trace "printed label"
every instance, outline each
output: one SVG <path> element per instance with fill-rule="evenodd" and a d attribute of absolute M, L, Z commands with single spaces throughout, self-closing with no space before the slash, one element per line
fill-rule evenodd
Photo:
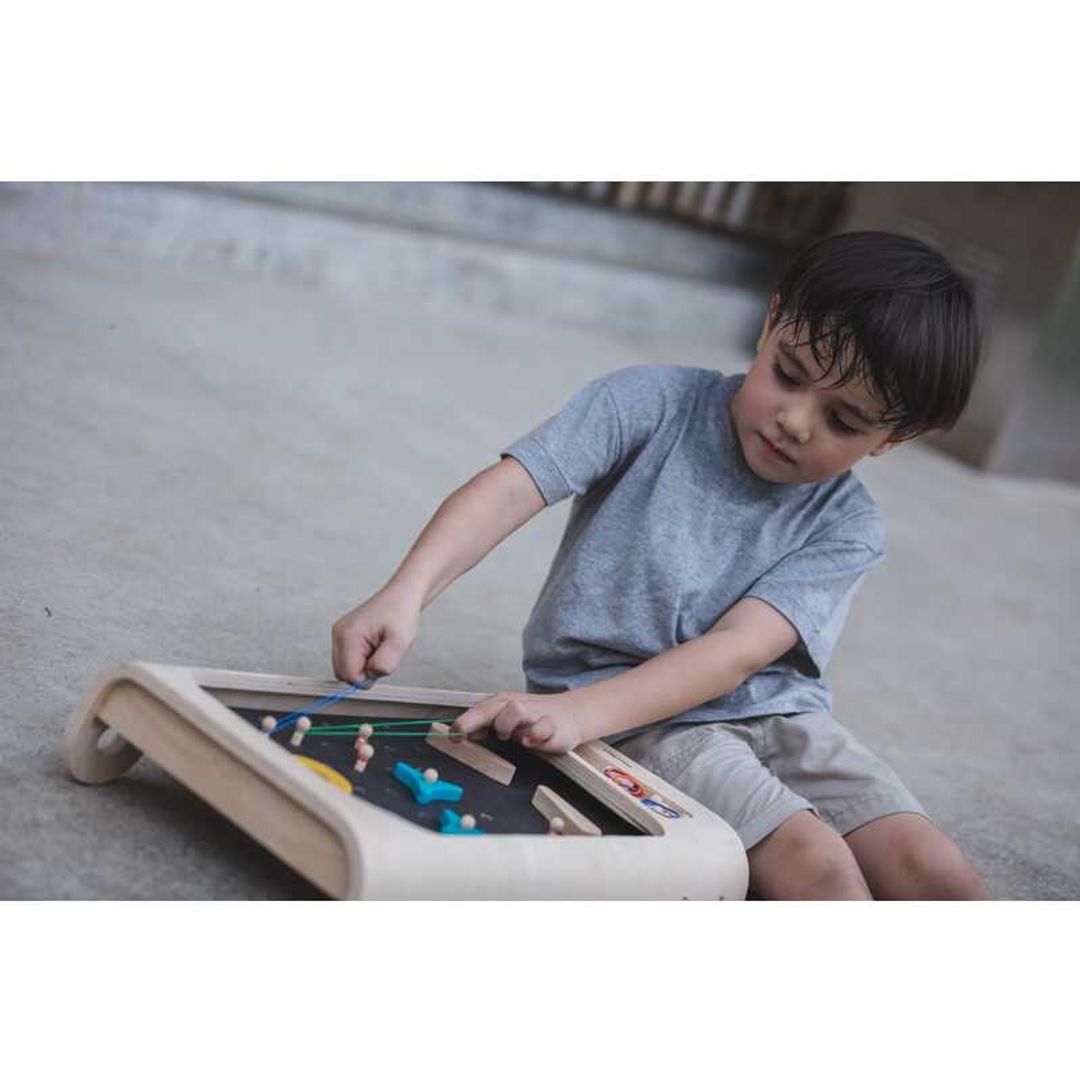
<path fill-rule="evenodd" d="M 610 780 L 636 798 L 645 798 L 653 792 L 633 776 L 622 769 L 611 766 L 605 769 L 604 773 Z"/>
<path fill-rule="evenodd" d="M 640 781 L 632 774 L 620 768 L 610 766 L 604 769 L 604 774 L 607 778 L 639 801 L 654 814 L 670 819 L 677 819 L 683 816 L 682 812 L 662 801 L 656 792 Z"/>
<path fill-rule="evenodd" d="M 671 819 L 678 819 L 681 815 L 676 809 L 652 798 L 643 798 L 640 803 L 659 816 Z"/>

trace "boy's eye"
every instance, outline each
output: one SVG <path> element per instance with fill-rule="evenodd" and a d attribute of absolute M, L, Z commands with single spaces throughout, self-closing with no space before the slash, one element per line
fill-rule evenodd
<path fill-rule="evenodd" d="M 773 367 L 774 373 L 779 381 L 784 385 L 792 387 L 798 385 L 798 380 L 784 371 L 778 363 L 774 363 Z"/>
<path fill-rule="evenodd" d="M 832 421 L 835 428 L 843 433 L 850 434 L 858 434 L 857 430 L 844 422 L 837 414 L 832 414 Z"/>

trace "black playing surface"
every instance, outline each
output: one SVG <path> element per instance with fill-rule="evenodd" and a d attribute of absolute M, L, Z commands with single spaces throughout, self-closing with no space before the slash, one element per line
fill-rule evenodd
<path fill-rule="evenodd" d="M 607 835 L 643 835 L 639 830 L 621 818 L 545 760 L 515 743 L 489 738 L 479 743 L 518 767 L 509 787 L 497 782 L 429 746 L 423 738 L 379 735 L 377 718 L 336 716 L 313 718 L 313 726 L 298 749 L 290 746 L 291 729 L 269 736 L 283 751 L 310 757 L 333 768 L 352 785 L 353 794 L 429 829 L 439 831 L 440 811 L 447 806 L 460 815 L 473 814 L 480 829 L 489 834 L 547 833 L 547 820 L 530 804 L 537 785 L 543 784 L 565 798 Z M 400 760 L 422 771 L 433 766 L 442 779 L 463 787 L 462 799 L 455 803 L 437 801 L 421 806 L 408 789 L 391 774 L 395 763 Z M 369 742 L 376 752 L 363 773 L 354 771 L 356 756 L 353 736 L 318 735 L 318 724 L 359 724 L 367 721 L 377 727 Z M 246 721 L 261 732 L 260 721 L 267 714 L 279 719 L 287 712 L 233 708 Z"/>

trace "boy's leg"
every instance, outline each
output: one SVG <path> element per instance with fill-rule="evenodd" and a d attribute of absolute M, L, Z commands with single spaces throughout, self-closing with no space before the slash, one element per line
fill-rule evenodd
<path fill-rule="evenodd" d="M 765 899 L 824 898 L 872 898 L 852 852 L 837 831 L 817 818 L 807 800 L 789 789 L 758 758 L 760 724 L 719 722 L 711 724 L 662 725 L 618 742 L 619 749 L 714 811 L 734 827 L 748 852 L 752 895 Z"/>
<path fill-rule="evenodd" d="M 809 811 L 800 811 L 787 819 L 767 837 L 748 851 L 751 892 L 759 898 L 781 900 L 871 900 L 872 895 L 851 849 L 840 835 Z"/>
<path fill-rule="evenodd" d="M 844 838 L 858 863 L 874 897 L 878 899 L 911 900 L 952 899 L 987 900 L 992 898 L 987 886 L 950 839 L 925 818 L 915 813 L 894 813 L 869 822 L 848 833 Z"/>
<path fill-rule="evenodd" d="M 986 886 L 950 840 L 930 822 L 917 799 L 908 791 L 894 771 L 826 712 L 767 718 L 761 729 L 766 745 L 765 761 L 789 787 L 809 800 L 823 818 L 848 844 L 875 899 L 990 899 Z"/>

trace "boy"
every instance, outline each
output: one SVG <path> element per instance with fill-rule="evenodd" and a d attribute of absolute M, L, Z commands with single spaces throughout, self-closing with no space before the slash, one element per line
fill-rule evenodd
<path fill-rule="evenodd" d="M 922 432 L 955 424 L 968 398 L 978 362 L 979 343 L 971 294 L 944 258 L 916 240 L 864 231 L 825 238 L 799 254 L 772 296 L 750 373 L 730 378 L 704 369 L 644 366 L 618 370 L 583 387 L 562 409 L 444 501 L 385 588 L 334 624 L 333 669 L 343 681 L 392 673 L 415 637 L 422 608 L 539 510 L 573 493 L 576 497 L 566 530 L 523 636 L 528 693 L 498 693 L 459 715 L 454 727 L 472 736 L 485 731 L 557 754 L 603 737 L 732 823 L 747 849 L 752 895 L 768 898 L 989 898 L 984 883 L 894 774 L 831 717 L 831 696 L 821 677 L 862 576 L 885 557 L 881 513 L 850 467 Z"/>

